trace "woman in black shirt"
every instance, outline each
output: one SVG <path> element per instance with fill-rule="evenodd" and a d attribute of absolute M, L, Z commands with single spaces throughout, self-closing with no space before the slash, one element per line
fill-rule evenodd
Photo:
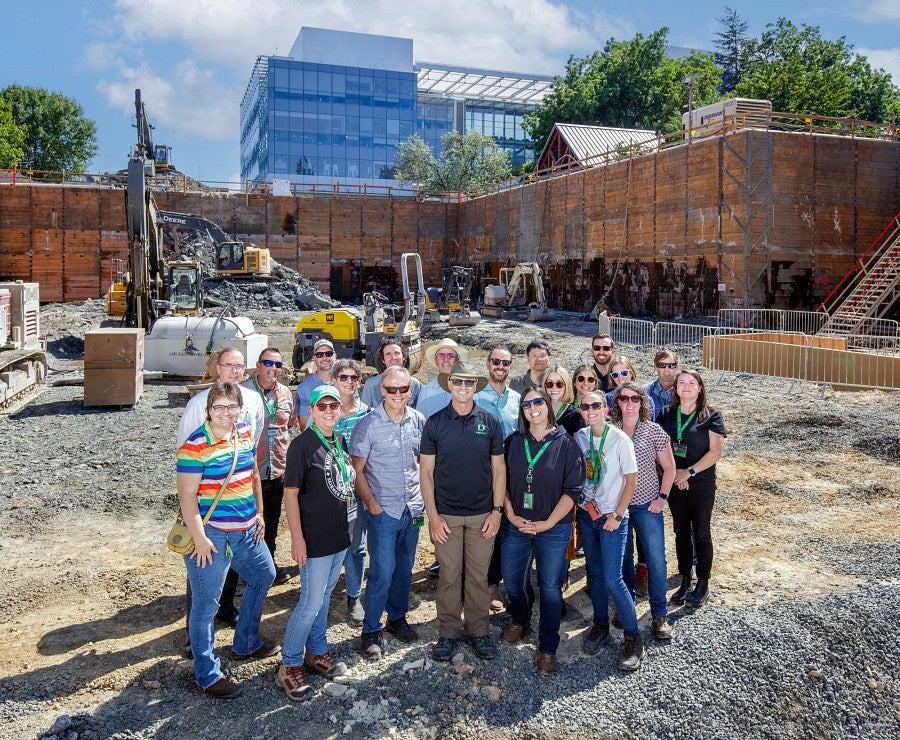
<path fill-rule="evenodd" d="M 725 431 L 724 423 L 719 412 L 707 405 L 705 384 L 696 370 L 682 369 L 677 376 L 670 406 L 661 413 L 656 422 L 670 435 L 676 466 L 675 484 L 668 501 L 672 513 L 676 552 L 682 582 L 680 588 L 669 598 L 672 603 L 698 607 L 706 602 L 713 557 L 713 547 L 711 535 L 711 516 L 714 503 L 716 483 L 715 464 L 721 458 Z M 697 584 L 691 592 L 691 572 L 695 548 L 697 559 Z"/>

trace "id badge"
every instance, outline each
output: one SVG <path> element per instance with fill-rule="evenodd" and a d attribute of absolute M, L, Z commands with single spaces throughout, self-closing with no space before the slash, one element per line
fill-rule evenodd
<path fill-rule="evenodd" d="M 590 500 L 585 503 L 585 509 L 592 521 L 596 521 L 601 518 L 602 515 L 597 504 L 595 500 Z"/>
<path fill-rule="evenodd" d="M 421 515 L 413 518 L 412 523 L 414 528 L 421 528 L 424 524 L 424 516 Z"/>
<path fill-rule="evenodd" d="M 533 493 L 529 492 L 524 494 L 523 507 L 530 510 L 533 509 Z"/>
<path fill-rule="evenodd" d="M 684 458 L 687 456 L 687 445 L 681 443 L 675 442 L 673 445 L 673 453 L 675 457 L 679 457 Z"/>
<path fill-rule="evenodd" d="M 348 500 L 347 511 L 347 517 L 348 523 L 352 523 L 356 519 L 357 515 L 357 502 L 355 496 L 351 496 Z"/>
<path fill-rule="evenodd" d="M 270 424 L 267 429 L 267 440 L 268 458 L 267 463 L 268 467 L 267 471 L 268 477 L 272 478 L 272 473 L 275 468 L 275 448 L 277 440 L 279 436 L 279 429 Z"/>
<path fill-rule="evenodd" d="M 586 475 L 586 479 L 593 480 L 594 476 L 593 461 L 588 457 L 585 461 Z"/>

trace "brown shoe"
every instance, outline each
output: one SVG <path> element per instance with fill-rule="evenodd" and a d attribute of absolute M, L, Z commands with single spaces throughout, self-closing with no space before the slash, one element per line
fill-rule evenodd
<path fill-rule="evenodd" d="M 609 637 L 609 623 L 595 623 L 583 634 L 582 650 L 585 654 L 593 656 L 599 652 L 601 646 Z"/>
<path fill-rule="evenodd" d="M 278 668 L 276 674 L 276 684 L 285 690 L 289 698 L 294 701 L 302 701 L 308 698 L 312 695 L 312 690 L 306 680 L 304 665 L 288 667 L 282 664 Z"/>
<path fill-rule="evenodd" d="M 308 653 L 305 655 L 304 662 L 305 667 L 329 678 L 345 675 L 347 668 L 345 663 L 336 661 L 330 653 L 326 652 L 325 654 L 317 655 Z"/>
<path fill-rule="evenodd" d="M 537 671 L 538 675 L 550 675 L 556 672 L 556 658 L 554 654 L 540 653 L 538 658 Z"/>
<path fill-rule="evenodd" d="M 224 676 L 213 684 L 202 690 L 206 695 L 220 699 L 232 699 L 238 696 L 241 692 L 240 686 Z"/>
<path fill-rule="evenodd" d="M 660 640 L 670 640 L 672 637 L 673 629 L 665 615 L 660 617 L 653 617 L 652 622 L 652 633 L 655 639 Z"/>
<path fill-rule="evenodd" d="M 272 643 L 264 641 L 262 645 L 249 654 L 243 655 L 236 653 L 232 648 L 231 655 L 232 659 L 239 661 L 254 660 L 272 657 L 278 654 L 281 648 L 277 643 Z"/>
<path fill-rule="evenodd" d="M 517 643 L 530 632 L 530 626 L 526 626 L 511 624 L 503 631 L 502 638 L 505 643 L 512 645 Z"/>

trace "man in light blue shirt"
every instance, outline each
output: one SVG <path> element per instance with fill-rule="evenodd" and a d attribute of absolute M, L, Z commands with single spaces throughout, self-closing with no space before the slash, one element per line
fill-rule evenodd
<path fill-rule="evenodd" d="M 296 407 L 298 415 L 298 423 L 301 430 L 305 429 L 309 418 L 310 397 L 313 390 L 322 384 L 333 385 L 332 376 L 332 368 L 337 358 L 334 346 L 330 340 L 320 339 L 314 344 L 313 353 L 313 361 L 316 371 L 300 383 L 297 388 L 295 394 Z"/>
<path fill-rule="evenodd" d="M 394 342 L 387 342 L 377 349 L 375 355 L 375 366 L 385 368 L 396 366 L 405 366 L 408 355 L 402 344 Z M 381 386 L 382 373 L 365 381 L 361 395 L 361 401 L 370 408 L 374 408 L 384 401 Z M 423 385 L 417 378 L 412 377 L 410 395 L 408 405 L 415 408 Z"/>
<path fill-rule="evenodd" d="M 489 353 L 486 362 L 486 366 L 488 373 L 488 384 L 485 389 L 475 394 L 474 399 L 476 404 L 495 415 L 501 422 L 505 439 L 518 429 L 520 394 L 508 386 L 508 379 L 513 361 L 510 349 L 504 345 L 493 348 Z"/>
<path fill-rule="evenodd" d="M 466 359 L 466 355 L 462 348 L 452 339 L 444 338 L 439 343 L 428 348 L 425 353 L 427 360 L 433 361 L 437 368 L 439 373 L 449 373 L 455 363 Z M 449 404 L 451 400 L 451 394 L 440 386 L 437 377 L 422 387 L 415 409 L 424 415 L 426 419 Z"/>
<path fill-rule="evenodd" d="M 365 612 L 359 650 L 366 659 L 380 659 L 383 649 L 381 618 L 387 609 L 386 630 L 406 644 L 419 638 L 407 621 L 412 574 L 420 529 L 424 522 L 424 504 L 420 486 L 419 453 L 425 417 L 408 406 L 412 378 L 406 368 L 394 366 L 386 369 L 381 378 L 384 401 L 357 423 L 351 439 L 350 452 L 357 475 L 356 490 L 368 513 L 368 548 L 370 561 L 364 602 Z"/>
<path fill-rule="evenodd" d="M 644 386 L 644 390 L 647 392 L 653 403 L 654 409 L 652 421 L 656 421 L 656 419 L 663 410 L 669 406 L 675 383 L 675 379 L 678 371 L 679 359 L 676 353 L 667 349 L 661 349 L 654 358 L 654 368 L 657 374 L 657 379 Z"/>

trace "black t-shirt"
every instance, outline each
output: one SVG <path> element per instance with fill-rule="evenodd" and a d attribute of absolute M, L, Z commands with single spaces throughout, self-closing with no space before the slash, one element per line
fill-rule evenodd
<path fill-rule="evenodd" d="M 525 435 L 515 431 L 508 439 L 506 445 L 507 481 L 509 496 L 515 514 L 533 521 L 542 521 L 548 518 L 564 494 L 570 497 L 573 507 L 584 499 L 582 487 L 585 479 L 585 467 L 580 448 L 562 426 L 557 426 L 547 436 L 543 442 L 537 442 L 530 432 Z M 527 490 L 526 476 L 528 468 L 525 444 L 526 438 L 529 445 L 529 453 L 533 459 L 539 454 L 545 441 L 553 441 L 540 456 L 533 468 L 531 490 L 533 498 L 532 509 L 524 508 L 524 497 Z M 571 509 L 560 521 L 571 522 L 573 518 Z"/>
<path fill-rule="evenodd" d="M 355 480 L 355 472 L 343 438 L 341 447 L 349 479 L 345 487 L 342 481 L 342 474 L 333 454 L 327 450 L 312 428 L 308 428 L 291 442 L 287 452 L 284 484 L 286 488 L 299 488 L 298 495 L 302 529 L 307 548 L 307 555 L 312 558 L 330 556 L 348 548 L 351 543 L 347 515 L 347 490 L 352 492 Z"/>
<path fill-rule="evenodd" d="M 578 430 L 587 425 L 580 411 L 572 404 L 566 404 L 560 416 L 557 420 L 557 424 L 563 427 L 569 435 L 574 436 Z"/>
<path fill-rule="evenodd" d="M 615 389 L 615 385 L 608 372 L 605 374 L 601 373 L 596 363 L 591 367 L 598 380 L 598 390 L 601 390 L 605 393 Z M 606 367 L 608 369 L 612 363 Z"/>
<path fill-rule="evenodd" d="M 676 469 L 686 469 L 691 467 L 709 451 L 709 432 L 713 432 L 725 437 L 726 433 L 723 419 L 718 411 L 708 409 L 708 416 L 700 422 L 695 415 L 688 426 L 683 430 L 681 438 L 682 444 L 687 445 L 687 452 L 685 458 L 675 455 Z M 674 452 L 677 440 L 677 410 L 667 406 L 659 415 L 656 422 L 667 432 L 672 441 Z M 696 474 L 695 479 L 699 482 L 715 483 L 716 478 L 715 465 Z M 686 416 L 682 415 L 682 424 Z"/>
<path fill-rule="evenodd" d="M 435 455 L 434 485 L 436 506 L 440 515 L 473 516 L 488 513 L 493 505 L 493 479 L 490 456 L 504 454 L 504 436 L 502 426 L 496 416 L 476 405 L 468 415 L 460 416 L 450 403 L 427 419 L 422 434 L 420 455 Z"/>

